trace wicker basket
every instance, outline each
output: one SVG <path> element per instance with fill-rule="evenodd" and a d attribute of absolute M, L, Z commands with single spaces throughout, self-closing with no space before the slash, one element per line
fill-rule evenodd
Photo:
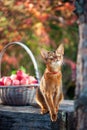
<path fill-rule="evenodd" d="M 17 45 L 15 44 L 19 45 L 24 48 L 30 57 L 34 66 L 34 68 L 37 80 L 38 80 L 38 84 L 25 85 L 11 86 L 0 86 L 0 97 L 3 104 L 10 105 L 14 105 L 19 106 L 24 105 L 22 106 L 27 105 L 34 105 L 36 103 L 35 100 L 35 96 L 36 88 L 39 87 L 39 76 L 37 64 L 35 59 L 31 51 L 27 46 L 20 42 L 13 42 L 8 44 L 7 44 L 1 52 L 0 57 L 0 78 L 1 76 L 1 63 L 2 57 L 5 52 L 7 48 L 8 47 L 12 45 Z"/>

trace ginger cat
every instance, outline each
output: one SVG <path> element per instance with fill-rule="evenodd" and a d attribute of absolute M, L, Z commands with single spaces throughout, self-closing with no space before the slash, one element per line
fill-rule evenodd
<path fill-rule="evenodd" d="M 60 44 L 56 51 L 54 52 L 50 52 L 46 50 L 41 50 L 41 54 L 46 64 L 46 68 L 44 73 L 41 79 L 40 86 L 41 87 L 37 89 L 36 96 L 36 101 L 41 108 L 41 114 L 45 114 L 45 113 L 49 112 L 51 120 L 54 121 L 58 120 L 57 119 L 57 115 L 59 107 L 59 105 L 62 99 L 63 99 L 62 82 L 62 78 L 61 67 L 63 62 L 63 58 L 64 50 L 63 44 Z"/>

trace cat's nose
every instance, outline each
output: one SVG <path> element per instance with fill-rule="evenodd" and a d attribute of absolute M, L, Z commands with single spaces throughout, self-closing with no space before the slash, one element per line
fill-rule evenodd
<path fill-rule="evenodd" d="M 55 59 L 54 59 L 55 62 L 59 60 Z"/>
<path fill-rule="evenodd" d="M 54 56 L 55 59 L 57 59 L 57 56 Z"/>

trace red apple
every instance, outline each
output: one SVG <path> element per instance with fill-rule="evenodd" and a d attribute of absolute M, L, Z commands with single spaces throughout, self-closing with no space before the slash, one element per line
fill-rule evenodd
<path fill-rule="evenodd" d="M 29 76 L 29 84 L 33 84 L 38 83 L 37 81 L 33 76 Z"/>
<path fill-rule="evenodd" d="M 6 77 L 5 75 L 3 78 L 2 76 L 2 81 L 4 84 L 4 85 L 8 86 L 12 85 L 12 79 L 8 76 Z"/>
<path fill-rule="evenodd" d="M 21 85 L 27 85 L 28 83 L 28 77 L 25 77 L 20 81 Z"/>
<path fill-rule="evenodd" d="M 9 77 L 13 80 L 17 78 L 17 75 L 15 74 L 13 74 Z"/>
<path fill-rule="evenodd" d="M 0 85 L 3 86 L 4 86 L 4 82 L 2 81 L 0 81 Z"/>
<path fill-rule="evenodd" d="M 12 84 L 13 85 L 20 85 L 20 81 L 16 79 L 13 79 Z"/>
<path fill-rule="evenodd" d="M 28 75 L 26 74 L 21 70 L 18 70 L 16 74 L 17 75 L 17 79 L 20 80 L 21 80 Z"/>

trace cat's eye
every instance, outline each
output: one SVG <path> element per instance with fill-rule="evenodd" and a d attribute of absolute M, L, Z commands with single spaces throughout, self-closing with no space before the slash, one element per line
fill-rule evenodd
<path fill-rule="evenodd" d="M 52 58 L 48 58 L 51 60 L 53 60 L 53 56 Z"/>

